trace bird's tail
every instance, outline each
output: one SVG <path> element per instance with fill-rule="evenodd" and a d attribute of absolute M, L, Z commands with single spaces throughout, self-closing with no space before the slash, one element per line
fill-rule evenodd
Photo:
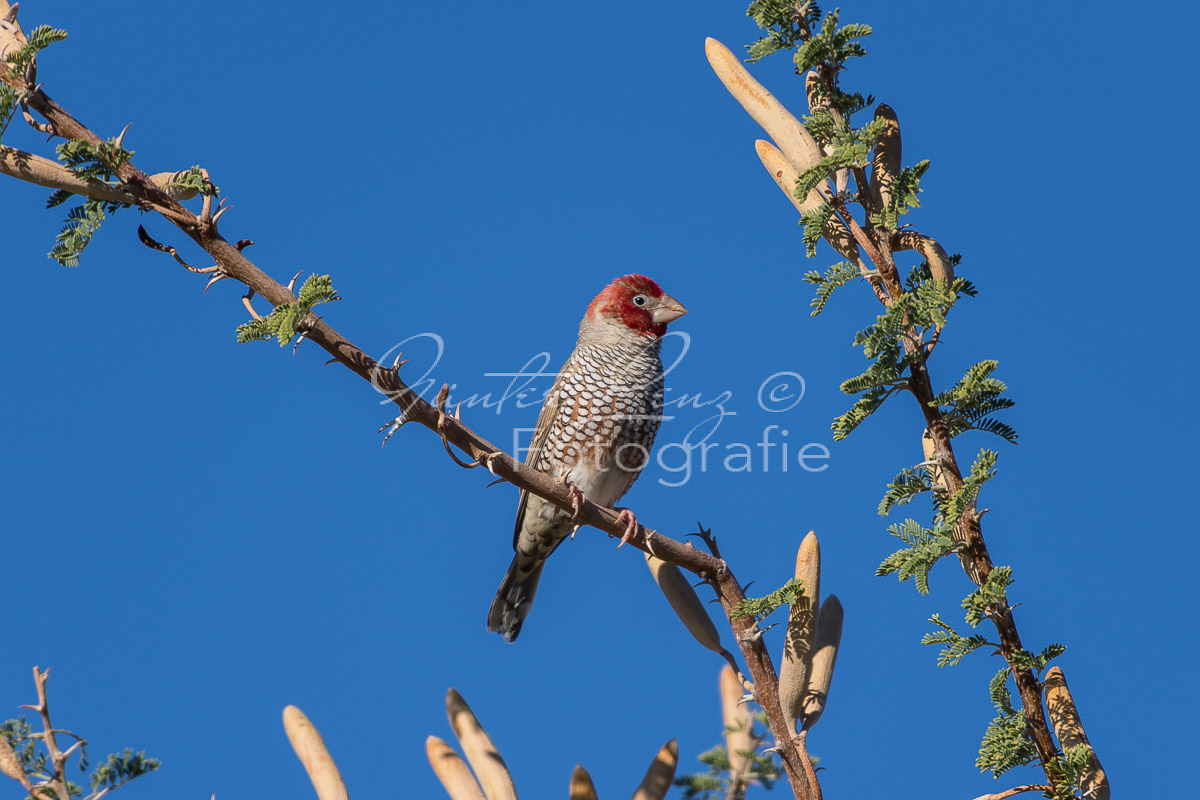
<path fill-rule="evenodd" d="M 488 613 L 487 628 L 490 632 L 500 633 L 508 643 L 515 641 L 531 608 L 541 574 L 546 561 L 542 558 L 529 570 L 528 557 L 522 557 L 518 552 L 510 565 Z"/>

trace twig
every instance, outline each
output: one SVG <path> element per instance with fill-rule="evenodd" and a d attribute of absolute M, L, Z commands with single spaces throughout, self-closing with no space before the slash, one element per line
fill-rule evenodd
<path fill-rule="evenodd" d="M 1005 800 L 1016 795 L 1021 793 L 1037 791 L 1040 792 L 1049 792 L 1053 791 L 1053 787 L 1047 785 L 1033 784 L 1014 787 L 1002 792 L 983 795 L 973 799 L 976 800 Z"/>

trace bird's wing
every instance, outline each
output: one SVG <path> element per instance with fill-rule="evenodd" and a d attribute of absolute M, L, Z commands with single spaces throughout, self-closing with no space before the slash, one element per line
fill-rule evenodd
<path fill-rule="evenodd" d="M 560 390 L 561 385 L 565 382 L 565 374 L 571 360 L 568 360 L 559 371 L 558 376 L 547 395 L 535 426 L 533 438 L 525 461 L 526 465 L 536 469 L 537 461 L 542 456 L 542 449 L 546 442 L 553 425 L 553 421 L 558 414 Z M 516 550 L 525 517 L 529 494 L 527 490 L 521 490 L 514 528 L 513 548 Z"/>

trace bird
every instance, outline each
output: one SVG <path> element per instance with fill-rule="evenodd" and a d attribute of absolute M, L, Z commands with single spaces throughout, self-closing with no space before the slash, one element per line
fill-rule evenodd
<path fill-rule="evenodd" d="M 665 379 L 659 350 L 668 325 L 688 312 L 684 306 L 649 277 L 633 274 L 616 278 L 591 301 L 581 322 L 576 346 L 547 394 L 534 430 L 525 465 L 565 482 L 574 498 L 575 515 L 583 499 L 610 509 L 626 494 L 645 466 L 662 419 Z M 508 643 L 516 640 L 528 615 L 547 558 L 577 527 L 572 514 L 522 489 L 516 514 L 513 546 L 515 555 L 488 612 L 487 629 L 501 634 Z M 627 525 L 621 545 L 637 530 L 637 521 L 629 509 L 620 509 L 619 519 Z"/>

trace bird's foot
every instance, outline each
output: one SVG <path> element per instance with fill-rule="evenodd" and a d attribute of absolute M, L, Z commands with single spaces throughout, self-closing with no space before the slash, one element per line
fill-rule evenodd
<path fill-rule="evenodd" d="M 585 499 L 584 494 L 576 485 L 569 480 L 564 480 L 566 487 L 571 496 L 572 514 L 572 519 L 577 519 L 582 511 L 583 504 Z"/>
<path fill-rule="evenodd" d="M 625 508 L 614 509 L 619 511 L 617 518 L 618 522 L 624 522 L 626 526 L 624 533 L 616 549 L 618 549 L 629 541 L 637 530 L 639 525 L 632 510 Z"/>
<path fill-rule="evenodd" d="M 378 432 L 382 433 L 386 430 L 387 432 L 381 443 L 381 447 L 397 432 L 406 424 L 410 421 L 405 413 L 402 413 L 382 426 Z"/>

